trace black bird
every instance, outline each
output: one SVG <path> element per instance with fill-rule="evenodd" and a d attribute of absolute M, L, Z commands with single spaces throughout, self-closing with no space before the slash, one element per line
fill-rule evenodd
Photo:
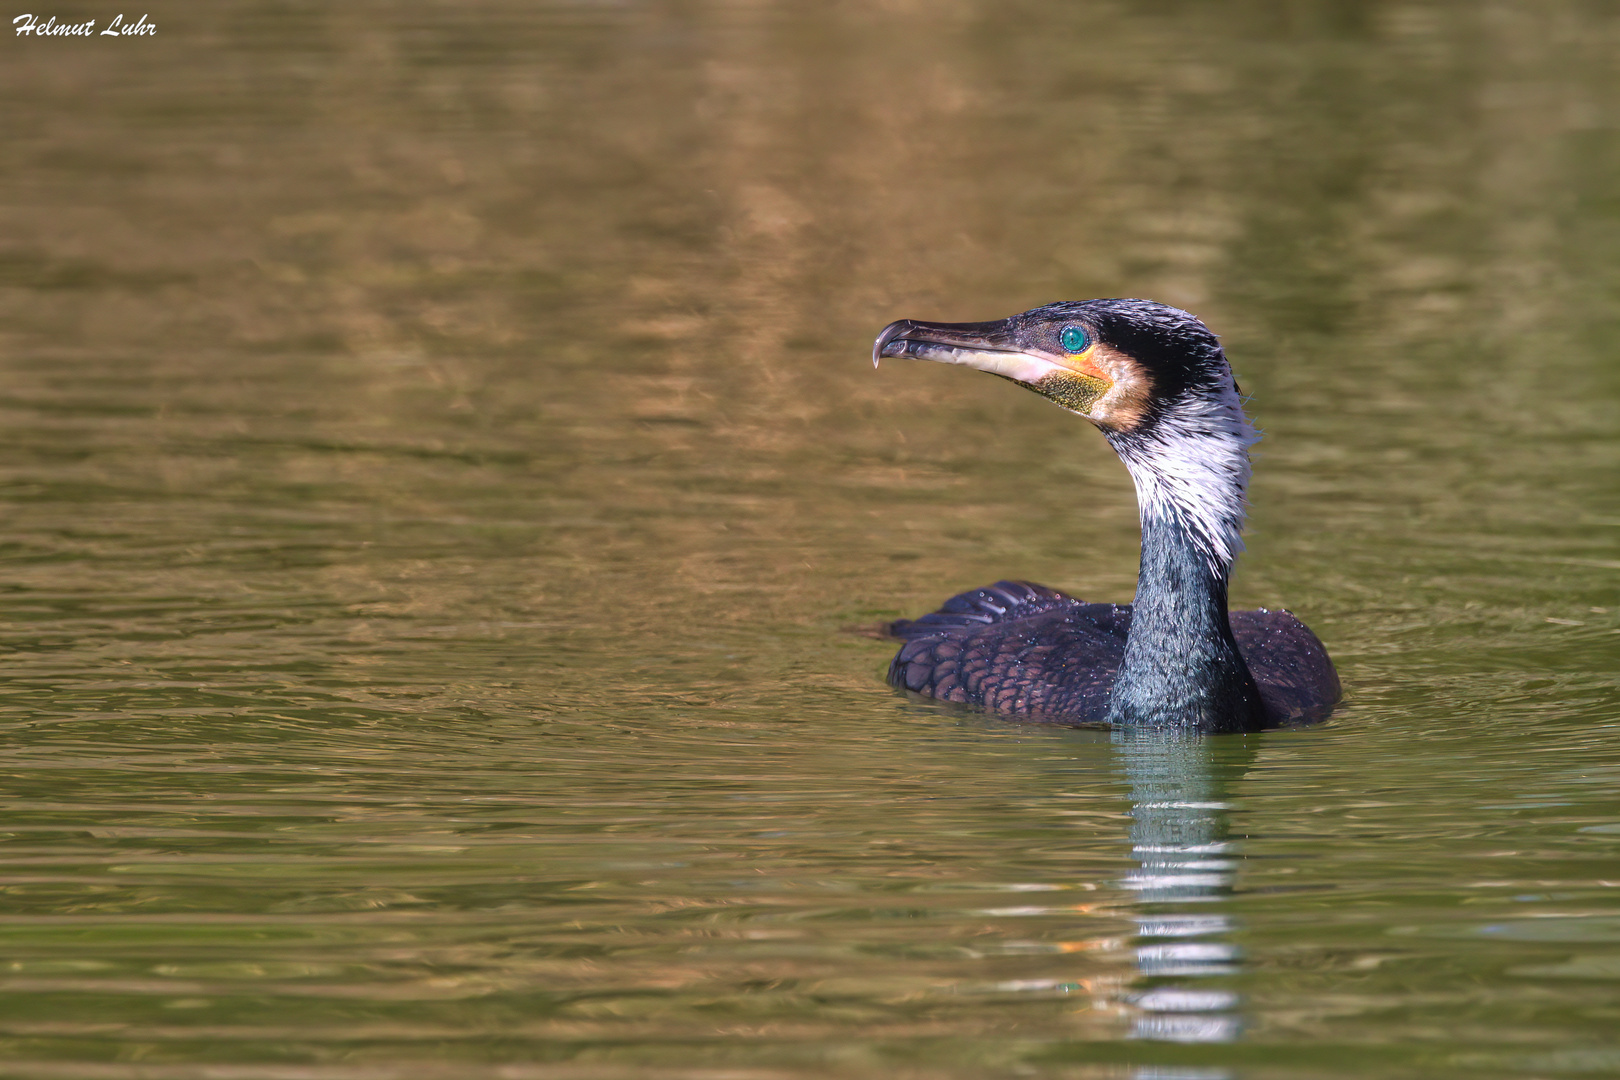
<path fill-rule="evenodd" d="M 889 669 L 891 685 L 938 699 L 977 705 L 1031 720 L 1064 723 L 1096 722 L 1212 733 L 1248 731 L 1325 718 L 1340 697 L 1340 682 L 1323 645 L 1309 629 L 1287 611 L 1227 611 L 1228 579 L 1242 542 L 1250 446 L 1256 440 L 1219 341 L 1199 319 L 1184 311 L 1138 298 L 1054 303 L 998 321 L 955 324 L 900 320 L 886 327 L 875 342 L 872 358 L 907 357 L 975 367 L 1022 385 L 1096 424 L 1128 469 L 1137 489 L 1142 537 L 1138 584 L 1134 605 L 1089 604 L 1044 586 L 1007 580 L 953 597 L 936 613 L 891 624 L 890 634 L 906 641 Z"/>

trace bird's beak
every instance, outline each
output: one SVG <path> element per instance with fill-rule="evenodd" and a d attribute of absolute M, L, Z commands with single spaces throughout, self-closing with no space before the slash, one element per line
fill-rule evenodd
<path fill-rule="evenodd" d="M 968 366 L 1032 386 L 1048 375 L 1066 370 L 1065 366 L 1046 356 L 1025 350 L 1016 340 L 1011 319 L 979 323 L 931 323 L 900 319 L 886 327 L 875 341 L 873 351 L 874 367 L 884 357 L 907 357 Z"/>

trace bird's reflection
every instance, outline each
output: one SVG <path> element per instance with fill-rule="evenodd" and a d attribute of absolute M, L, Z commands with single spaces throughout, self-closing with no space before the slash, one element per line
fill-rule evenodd
<path fill-rule="evenodd" d="M 1238 994 L 1203 981 L 1238 972 L 1241 955 L 1227 937 L 1235 927 L 1226 913 L 1207 910 L 1230 892 L 1234 863 L 1224 798 L 1228 783 L 1245 770 L 1252 755 L 1242 740 L 1203 738 L 1127 729 L 1115 732 L 1114 740 L 1130 784 L 1133 820 L 1130 833 L 1133 855 L 1140 863 L 1123 882 L 1138 897 L 1136 959 L 1139 989 L 1130 999 L 1135 1009 L 1132 1034 L 1136 1038 L 1187 1043 L 1220 1043 L 1235 1040 L 1241 1029 Z M 1212 1078 L 1225 1073 L 1199 1072 Z"/>

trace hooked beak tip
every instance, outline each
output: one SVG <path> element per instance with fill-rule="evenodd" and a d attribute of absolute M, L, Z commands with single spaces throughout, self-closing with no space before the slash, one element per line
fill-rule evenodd
<path fill-rule="evenodd" d="M 906 330 L 910 329 L 912 324 L 909 320 L 898 320 L 885 327 L 874 343 L 872 355 L 874 368 L 877 368 L 887 346 L 895 339 L 902 336 Z"/>

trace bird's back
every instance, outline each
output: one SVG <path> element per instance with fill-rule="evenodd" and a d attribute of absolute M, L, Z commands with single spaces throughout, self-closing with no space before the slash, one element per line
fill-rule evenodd
<path fill-rule="evenodd" d="M 891 624 L 890 633 L 905 642 L 889 668 L 891 685 L 941 700 L 979 706 L 1026 720 L 1067 724 L 1103 722 L 1108 714 L 1110 691 L 1123 658 L 1131 621 L 1131 605 L 1089 604 L 1061 592 L 1028 582 L 1003 581 L 950 598 L 936 613 Z M 1230 612 L 1232 634 L 1257 684 L 1272 726 L 1316 721 L 1327 717 L 1340 695 L 1340 683 L 1325 649 L 1313 633 L 1289 612 L 1261 610 Z"/>

